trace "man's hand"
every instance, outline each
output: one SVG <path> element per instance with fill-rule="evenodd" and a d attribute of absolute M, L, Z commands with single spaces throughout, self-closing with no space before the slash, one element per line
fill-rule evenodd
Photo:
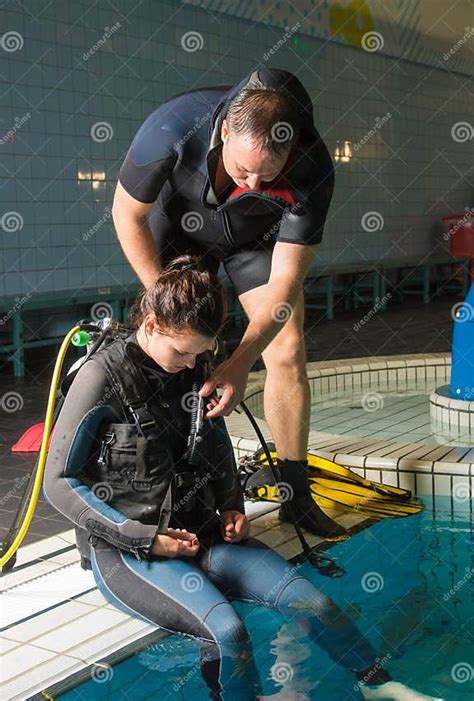
<path fill-rule="evenodd" d="M 219 400 L 213 398 L 205 405 L 209 411 L 205 418 L 216 418 L 222 416 L 228 416 L 243 398 L 249 373 L 254 364 L 281 329 L 285 322 L 280 318 L 279 310 L 286 311 L 295 307 L 302 292 L 302 284 L 314 261 L 317 245 L 308 245 L 276 242 L 273 253 L 270 278 L 267 284 L 259 287 L 253 294 L 249 309 L 255 310 L 247 313 L 250 321 L 241 342 L 230 358 L 221 363 L 200 390 L 199 394 L 204 397 L 209 396 L 217 387 L 225 389 Z"/>
<path fill-rule="evenodd" d="M 245 539 L 249 536 L 250 528 L 250 524 L 246 516 L 240 512 L 235 510 L 228 510 L 220 513 L 221 525 L 221 535 L 226 542 L 235 543 Z"/>
<path fill-rule="evenodd" d="M 167 534 L 156 534 L 152 549 L 151 554 L 155 556 L 162 556 L 172 558 L 183 556 L 187 556 L 191 557 L 196 555 L 200 548 L 200 544 L 196 534 L 188 532 L 184 529 L 179 529 L 167 528 Z"/>
<path fill-rule="evenodd" d="M 229 416 L 242 399 L 243 399 L 250 369 L 247 363 L 235 359 L 231 356 L 220 364 L 214 371 L 212 375 L 204 384 L 198 393 L 202 396 L 205 397 L 212 393 L 217 387 L 223 388 L 224 392 L 220 398 L 212 398 L 206 405 L 208 412 L 204 418 L 216 418 L 222 416 Z"/>

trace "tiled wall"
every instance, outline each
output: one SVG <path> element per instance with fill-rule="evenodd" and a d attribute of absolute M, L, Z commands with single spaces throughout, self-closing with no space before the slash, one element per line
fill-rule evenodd
<path fill-rule="evenodd" d="M 439 0 L 339 0 L 299 0 L 295 3 L 288 0 L 261 0 L 254 2 L 247 0 L 183 0 L 183 2 L 204 8 L 211 14 L 222 13 L 275 27 L 300 29 L 305 35 L 338 42 L 359 48 L 368 46 L 379 53 L 397 58 L 403 58 L 434 66 L 473 74 L 474 48 L 469 40 L 474 36 L 472 5 L 471 0 L 459 0 L 454 4 Z M 304 46 L 306 39 L 302 37 L 295 44 Z"/>
<path fill-rule="evenodd" d="M 333 153 L 345 141 L 351 141 L 352 157 L 347 163 L 337 162 L 337 186 L 318 260 L 348 262 L 385 256 L 422 255 L 433 248 L 433 224 L 443 215 L 472 205 L 468 171 L 472 164 L 468 141 L 453 138 L 452 127 L 459 122 L 472 122 L 468 76 L 378 55 L 300 33 L 300 42 L 285 41 L 267 61 L 264 56 L 281 38 L 281 30 L 177 2 L 145 0 L 136 4 L 120 0 L 110 3 L 26 0 L 21 3 L 4 3 L 0 45 L 0 295 L 123 284 L 136 280 L 122 253 L 111 224 L 110 209 L 118 170 L 132 138 L 145 117 L 165 99 L 190 88 L 237 81 L 257 64 L 280 66 L 296 72 L 313 97 L 317 125 Z M 182 49 L 182 36 L 191 31 L 202 35 L 202 48 L 192 52 Z"/>

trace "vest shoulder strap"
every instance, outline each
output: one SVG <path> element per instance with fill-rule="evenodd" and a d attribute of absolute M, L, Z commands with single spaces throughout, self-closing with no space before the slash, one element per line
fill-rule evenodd
<path fill-rule="evenodd" d="M 125 340 L 119 338 L 102 351 L 100 350 L 95 354 L 95 358 L 103 367 L 112 386 L 117 392 L 126 413 L 136 425 L 140 434 L 145 436 L 156 427 L 156 421 L 148 405 L 149 393 L 148 384 L 142 372 L 127 356 L 125 352 Z"/>

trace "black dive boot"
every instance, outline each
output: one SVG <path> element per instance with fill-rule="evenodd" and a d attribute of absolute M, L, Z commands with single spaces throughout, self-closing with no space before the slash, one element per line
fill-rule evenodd
<path fill-rule="evenodd" d="M 346 529 L 338 524 L 325 514 L 315 502 L 311 494 L 308 479 L 308 473 L 307 460 L 297 461 L 278 459 L 278 465 L 282 483 L 286 483 L 291 487 L 287 491 L 292 493 L 291 499 L 283 503 L 279 510 L 279 521 L 294 523 L 293 514 L 299 526 L 321 537 L 335 537 L 348 534 Z M 279 491 L 284 494 L 284 488 Z"/>

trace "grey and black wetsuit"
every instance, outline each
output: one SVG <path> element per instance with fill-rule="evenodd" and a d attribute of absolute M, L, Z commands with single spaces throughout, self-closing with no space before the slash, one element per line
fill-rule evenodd
<path fill-rule="evenodd" d="M 376 662 L 376 652 L 348 618 L 336 605 L 276 552 L 254 537 L 231 545 L 220 537 L 218 520 L 208 516 L 199 523 L 199 514 L 234 509 L 243 512 L 242 493 L 236 475 L 236 464 L 227 433 L 218 420 L 206 435 L 206 448 L 216 463 L 204 490 L 198 494 L 208 503 L 197 502 L 197 510 L 185 510 L 190 500 L 185 498 L 176 510 L 157 487 L 171 477 L 185 449 L 189 416 L 183 397 L 190 391 L 193 372 L 167 373 L 142 351 L 133 335 L 98 352 L 83 364 L 71 385 L 56 424 L 46 464 L 44 493 L 49 502 L 74 523 L 84 566 L 90 562 L 98 588 L 118 609 L 173 633 L 189 636 L 200 643 L 202 674 L 214 698 L 238 701 L 256 698 L 261 688 L 247 629 L 230 601 L 241 600 L 271 607 L 290 619 L 302 621 L 309 636 L 328 652 L 334 661 L 360 674 Z M 122 353 L 127 374 L 140 370 L 146 380 L 148 404 L 158 401 L 169 417 L 158 428 L 168 443 L 152 447 L 152 459 L 140 457 L 139 442 L 132 443 L 134 423 L 124 407 L 123 389 L 113 382 L 104 362 L 116 357 Z M 156 532 L 165 531 L 165 524 L 186 527 L 191 516 L 202 546 L 195 557 L 168 558 L 152 556 L 150 551 Z M 110 452 L 115 445 L 133 457 L 106 455 L 104 445 Z M 147 432 L 148 419 L 141 423 L 152 444 L 157 434 Z M 134 400 L 134 413 L 143 418 L 142 407 Z M 234 673 L 242 668 L 242 659 L 248 660 L 244 675 Z M 124 474 L 117 474 L 117 466 L 122 466 Z M 137 474 L 139 462 L 144 473 Z"/>

